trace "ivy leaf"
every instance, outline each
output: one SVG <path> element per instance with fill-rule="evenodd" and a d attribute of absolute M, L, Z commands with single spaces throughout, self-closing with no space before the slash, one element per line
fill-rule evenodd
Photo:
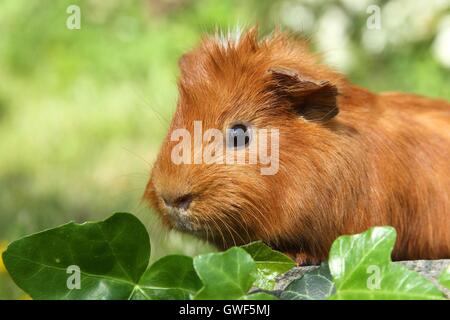
<path fill-rule="evenodd" d="M 154 263 L 144 274 L 140 280 L 132 298 L 135 299 L 161 299 L 168 300 L 191 299 L 194 294 L 201 288 L 202 284 L 193 267 L 193 258 L 180 255 L 170 255 L 162 258 Z"/>
<path fill-rule="evenodd" d="M 194 258 L 194 267 L 203 284 L 202 288 L 195 297 L 195 299 L 239 299 L 245 296 L 252 286 L 256 278 L 256 265 L 252 258 L 244 249 L 238 247 L 234 247 L 222 253 L 211 253 L 198 256 Z"/>
<path fill-rule="evenodd" d="M 12 243 L 3 255 L 6 267 L 14 281 L 34 299 L 190 299 L 200 289 L 202 284 L 195 272 L 192 258 L 186 256 L 176 255 L 167 256 L 159 260 L 146 270 L 150 255 L 150 240 L 144 225 L 133 215 L 126 213 L 117 213 L 104 221 L 79 224 L 71 223 L 23 238 Z M 67 286 L 71 273 L 67 271 L 69 267 L 77 267 L 80 273 L 80 288 Z"/>
<path fill-rule="evenodd" d="M 329 262 L 330 271 L 336 284 L 336 294 L 331 298 L 336 299 L 443 299 L 443 295 L 430 281 L 418 274 L 400 265 L 392 263 L 390 258 L 396 237 L 395 229 L 391 227 L 374 227 L 363 233 L 351 236 L 340 236 L 333 244 L 330 251 Z"/>
<path fill-rule="evenodd" d="M 322 263 L 320 267 L 312 271 L 305 274 L 300 278 L 293 281 L 289 284 L 281 294 L 280 298 L 284 300 L 322 300 L 326 299 L 335 293 L 335 288 L 328 264 Z"/>
<path fill-rule="evenodd" d="M 254 286 L 267 290 L 273 289 L 276 283 L 276 277 L 288 271 L 296 265 L 294 261 L 287 256 L 280 252 L 273 250 L 261 241 L 256 241 L 241 247 L 248 252 L 256 263 L 257 271 L 257 278 L 254 284 Z"/>
<path fill-rule="evenodd" d="M 11 243 L 3 254 L 4 263 L 13 280 L 20 287 L 34 299 L 128 299 L 132 294 L 135 286 L 148 265 L 150 252 L 150 243 L 148 234 L 145 228 L 139 220 L 131 214 L 123 213 L 117 213 L 102 222 L 77 224 L 72 222 L 61 226 L 28 236 Z M 68 286 L 69 278 L 71 274 L 68 270 L 69 265 L 78 269 L 80 273 L 80 289 Z"/>
<path fill-rule="evenodd" d="M 450 265 L 448 265 L 443 271 L 440 276 L 439 279 L 439 283 L 444 287 L 450 290 Z"/>

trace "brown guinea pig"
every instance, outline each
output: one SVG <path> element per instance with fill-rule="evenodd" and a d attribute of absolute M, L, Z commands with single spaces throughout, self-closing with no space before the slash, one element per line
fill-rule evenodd
<path fill-rule="evenodd" d="M 359 233 L 373 226 L 391 225 L 396 228 L 398 236 L 393 259 L 427 259 L 450 258 L 450 103 L 402 93 L 388 93 L 376 94 L 351 84 L 341 75 L 318 62 L 316 56 L 309 53 L 306 43 L 280 32 L 259 41 L 256 29 L 252 29 L 239 37 L 215 36 L 205 38 L 200 45 L 180 59 L 179 102 L 167 135 L 153 168 L 145 195 L 165 223 L 177 229 L 194 234 L 215 244 L 222 249 L 260 239 L 274 248 L 295 256 L 299 263 L 315 263 L 326 259 L 331 244 L 339 235 Z M 226 151 L 233 150 L 251 158 L 259 141 L 251 135 L 264 129 L 278 133 L 269 139 L 277 142 L 264 149 L 273 156 L 272 172 L 264 174 L 262 170 L 270 165 L 261 161 L 241 163 L 225 161 L 219 147 L 209 154 L 217 161 L 202 161 L 201 151 L 214 141 Z M 214 129 L 214 138 L 199 135 L 199 130 Z M 180 141 L 193 138 L 185 142 L 186 148 L 178 150 Z M 174 159 L 174 153 L 182 158 Z"/>

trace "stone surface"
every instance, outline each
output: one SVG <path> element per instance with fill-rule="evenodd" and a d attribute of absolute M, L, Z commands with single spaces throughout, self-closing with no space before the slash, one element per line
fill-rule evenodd
<path fill-rule="evenodd" d="M 450 291 L 440 286 L 437 280 L 444 269 L 446 267 L 450 264 L 450 259 L 444 259 L 442 260 L 422 260 L 406 261 L 394 262 L 401 264 L 405 266 L 409 269 L 415 271 L 419 273 L 423 276 L 429 279 L 444 292 L 450 300 Z M 277 280 L 277 284 L 274 291 L 281 291 L 291 282 L 296 279 L 301 277 L 306 273 L 316 269 L 319 266 L 307 266 L 303 267 L 296 267 L 281 276 Z"/>

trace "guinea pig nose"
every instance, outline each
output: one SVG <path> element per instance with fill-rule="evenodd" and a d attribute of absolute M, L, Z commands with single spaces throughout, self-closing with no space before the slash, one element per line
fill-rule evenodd
<path fill-rule="evenodd" d="M 190 205 L 192 201 L 193 198 L 192 195 L 188 194 L 186 195 L 185 195 L 176 199 L 174 203 L 175 203 L 175 206 L 181 209 L 187 210 Z"/>
<path fill-rule="evenodd" d="M 171 198 L 166 196 L 162 196 L 164 203 L 168 206 L 186 210 L 189 206 L 193 200 L 193 196 L 191 194 L 187 194 L 179 197 L 173 198 Z"/>

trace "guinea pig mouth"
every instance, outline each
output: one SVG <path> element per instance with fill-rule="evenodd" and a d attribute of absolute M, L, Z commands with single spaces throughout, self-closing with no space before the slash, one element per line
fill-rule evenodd
<path fill-rule="evenodd" d="M 195 223 L 190 215 L 187 210 L 181 209 L 172 208 L 168 208 L 167 213 L 167 218 L 168 216 L 170 222 L 174 228 L 179 230 L 181 231 L 192 232 L 196 232 L 201 230 L 200 226 L 196 223 Z"/>

